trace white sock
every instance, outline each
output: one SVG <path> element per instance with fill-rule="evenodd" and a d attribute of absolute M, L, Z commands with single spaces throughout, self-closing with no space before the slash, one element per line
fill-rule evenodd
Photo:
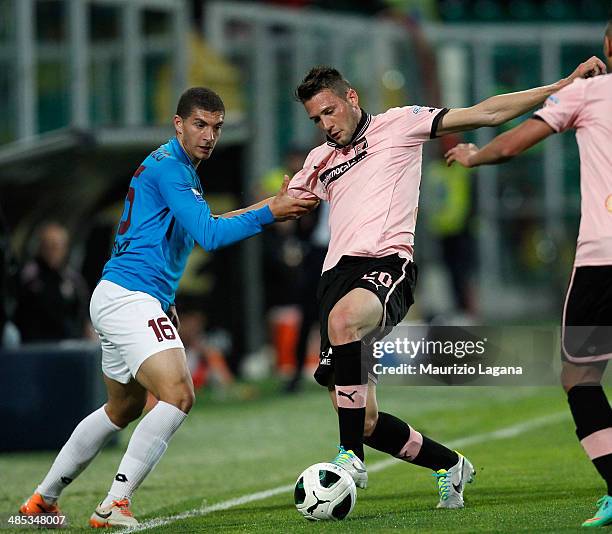
<path fill-rule="evenodd" d="M 79 423 L 57 456 L 47 475 L 36 490 L 48 504 L 54 504 L 65 487 L 77 477 L 97 454 L 112 435 L 122 429 L 112 422 L 106 413 L 103 405 L 84 419 Z"/>
<path fill-rule="evenodd" d="M 171 438 L 187 416 L 182 410 L 161 400 L 140 422 L 135 429 L 130 439 L 127 450 L 121 461 L 116 477 L 102 506 L 107 506 L 114 500 L 131 499 L 133 494 L 148 474 L 158 463 L 166 449 Z"/>

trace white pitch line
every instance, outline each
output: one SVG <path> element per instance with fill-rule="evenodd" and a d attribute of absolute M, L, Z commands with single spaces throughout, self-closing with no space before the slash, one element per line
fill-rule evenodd
<path fill-rule="evenodd" d="M 292 491 L 294 487 L 293 483 L 223 501 L 212 505 L 190 510 L 182 513 L 162 518 L 157 518 L 142 522 L 138 526 L 119 531 L 123 534 L 139 532 L 166 525 L 185 519 L 204 516 L 217 511 L 222 511 L 256 501 L 263 500 L 276 495 Z M 537 418 L 489 432 L 461 438 L 445 443 L 449 448 L 459 448 L 491 441 L 512 438 L 537 428 L 559 422 L 569 417 L 569 412 L 564 411 Z M 387 458 L 368 467 L 368 473 L 379 472 L 402 461 L 394 458 Z"/>

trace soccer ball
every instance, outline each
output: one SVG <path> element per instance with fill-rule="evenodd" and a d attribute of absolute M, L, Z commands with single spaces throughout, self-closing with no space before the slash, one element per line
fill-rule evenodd
<path fill-rule="evenodd" d="M 350 474 L 339 466 L 329 463 L 318 463 L 309 467 L 299 476 L 294 489 L 294 499 L 297 510 L 307 519 L 312 521 L 325 520 L 341 520 L 347 517 L 352 511 L 356 501 L 356 486 Z"/>

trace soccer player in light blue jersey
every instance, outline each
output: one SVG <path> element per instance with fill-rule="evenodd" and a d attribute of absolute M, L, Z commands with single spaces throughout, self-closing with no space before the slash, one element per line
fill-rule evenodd
<path fill-rule="evenodd" d="M 225 113 L 224 104 L 217 94 L 207 88 L 191 88 L 181 96 L 174 119 L 176 136 L 149 155 L 137 169 L 131 180 L 111 256 L 104 268 L 101 279 L 92 296 L 90 307 L 91 318 L 102 345 L 102 371 L 108 394 L 108 402 L 80 422 L 56 458 L 50 470 L 35 492 L 20 508 L 21 514 L 60 513 L 57 504 L 61 491 L 78 476 L 112 436 L 141 415 L 150 391 L 159 401 L 136 426 L 107 496 L 94 511 L 89 522 L 92 527 L 134 526 L 138 524 L 130 509 L 132 495 L 163 455 L 170 439 L 185 419 L 194 402 L 193 384 L 186 363 L 185 350 L 178 334 L 178 318 L 174 305 L 175 292 L 189 255 L 196 242 L 208 251 L 240 241 L 259 233 L 267 225 L 276 221 L 296 218 L 313 209 L 319 202 L 291 198 L 287 193 L 288 176 L 277 195 L 247 208 L 216 217 L 212 215 L 196 170 L 199 164 L 210 157 L 221 133 Z"/>

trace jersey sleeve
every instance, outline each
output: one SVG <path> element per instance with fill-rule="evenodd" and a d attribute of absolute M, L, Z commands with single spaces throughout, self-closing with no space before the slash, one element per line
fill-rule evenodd
<path fill-rule="evenodd" d="M 559 133 L 578 126 L 580 114 L 584 100 L 585 85 L 583 80 L 577 80 L 556 93 L 548 97 L 543 108 L 535 112 L 534 116 L 546 122 L 555 132 Z"/>
<path fill-rule="evenodd" d="M 274 218 L 268 206 L 246 212 L 242 214 L 227 218 L 217 218 L 213 216 L 207 203 L 199 191 L 192 186 L 190 173 L 179 164 L 166 164 L 160 171 L 158 178 L 158 187 L 161 195 L 176 218 L 198 244 L 208 252 L 237 242 L 260 233 L 265 225 L 274 222 Z"/>
<path fill-rule="evenodd" d="M 324 168 L 326 161 L 325 156 L 317 159 L 318 150 L 312 150 L 305 160 L 303 168 L 294 175 L 289 184 L 288 190 L 288 194 L 295 198 L 310 200 L 314 200 L 319 199 L 324 200 L 328 200 L 327 193 L 318 178 L 320 171 Z M 327 159 L 333 155 L 333 151 L 331 151 Z"/>
<path fill-rule="evenodd" d="M 424 143 L 428 140 L 436 137 L 436 131 L 439 123 L 442 118 L 449 110 L 445 108 L 426 107 L 416 105 L 407 107 L 393 108 L 387 111 L 389 123 L 396 144 L 407 146 L 412 146 Z"/>

